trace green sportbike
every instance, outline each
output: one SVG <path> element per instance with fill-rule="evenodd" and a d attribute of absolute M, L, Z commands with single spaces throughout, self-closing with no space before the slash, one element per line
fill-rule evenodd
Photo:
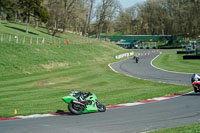
<path fill-rule="evenodd" d="M 96 95 L 94 93 L 88 92 L 83 92 L 71 91 L 69 95 L 68 96 L 62 97 L 62 100 L 68 104 L 68 108 L 71 113 L 77 115 L 79 115 L 83 113 L 87 113 L 98 112 L 98 111 L 100 112 L 104 112 L 106 111 L 106 107 L 98 101 Z"/>

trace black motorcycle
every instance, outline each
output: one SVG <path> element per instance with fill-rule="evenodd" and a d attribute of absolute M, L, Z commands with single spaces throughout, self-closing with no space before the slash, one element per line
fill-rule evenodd
<path fill-rule="evenodd" d="M 139 61 L 139 57 L 138 56 L 134 56 L 133 58 L 136 62 L 137 64 Z"/>

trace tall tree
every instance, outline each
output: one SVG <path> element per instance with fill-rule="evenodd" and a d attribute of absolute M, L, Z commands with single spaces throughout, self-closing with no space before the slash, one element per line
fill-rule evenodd
<path fill-rule="evenodd" d="M 8 20 L 12 20 L 16 18 L 15 17 L 17 12 L 17 0 L 0 0 L 0 18 L 1 20 L 1 16 L 6 15 L 6 19 Z"/>
<path fill-rule="evenodd" d="M 73 12 L 77 3 L 77 0 L 63 0 L 64 11 L 63 14 L 64 12 L 63 17 L 63 25 L 62 23 L 63 32 L 65 32 L 65 30 L 67 26 L 67 25 L 72 17 Z"/>
<path fill-rule="evenodd" d="M 47 10 L 43 7 L 42 7 L 41 3 L 42 5 L 43 0 L 19 0 L 18 4 L 20 9 L 21 9 L 22 13 L 21 11 L 22 16 L 24 16 L 24 18 L 26 21 L 27 25 L 26 29 L 26 33 L 30 32 L 28 30 L 30 22 L 30 18 L 32 17 L 36 17 L 40 18 L 42 22 L 47 22 L 48 18 L 49 18 Z"/>
<path fill-rule="evenodd" d="M 195 37 L 199 36 L 200 32 L 200 26 L 198 23 L 200 20 L 200 1 L 198 0 L 147 0 L 146 2 L 140 5 L 137 5 L 137 9 L 135 13 L 136 14 L 134 19 L 131 19 L 131 15 L 128 11 L 124 11 L 119 14 L 118 23 L 124 26 L 119 27 L 121 31 L 126 34 L 130 32 L 131 31 L 133 35 L 134 34 L 159 35 L 169 34 L 173 35 L 190 36 Z M 134 30 L 130 30 L 130 29 L 134 29 Z"/>
<path fill-rule="evenodd" d="M 85 22 L 83 35 L 87 35 L 85 34 L 89 31 L 92 18 L 93 8 L 96 0 L 84 0 L 86 1 L 85 4 L 85 8 L 84 6 L 85 10 L 85 15 L 86 17 Z"/>
<path fill-rule="evenodd" d="M 117 8 L 116 9 L 118 2 L 117 0 L 102 0 L 102 2 L 98 4 L 96 12 L 96 37 L 99 38 L 100 36 L 101 31 L 102 33 L 102 29 L 106 21 L 106 19 L 113 15 L 114 15 L 115 12 Z"/>
<path fill-rule="evenodd" d="M 59 33 L 59 28 L 61 28 L 63 13 L 63 9 L 61 7 L 61 0 L 48 0 L 45 5 L 48 9 L 50 15 L 50 19 L 47 24 L 47 27 L 50 32 L 50 34 L 51 32 L 54 37 L 58 31 Z"/>
<path fill-rule="evenodd" d="M 138 26 L 137 25 L 137 15 L 138 11 L 137 6 L 133 6 L 129 8 L 128 8 L 125 10 L 121 10 L 118 17 L 116 22 L 117 24 L 117 31 L 121 32 L 121 33 L 126 35 L 129 34 L 136 34 L 135 30 L 134 32 L 134 27 Z"/>

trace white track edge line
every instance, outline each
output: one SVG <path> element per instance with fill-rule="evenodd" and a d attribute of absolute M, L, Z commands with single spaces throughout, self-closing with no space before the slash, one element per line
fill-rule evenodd
<path fill-rule="evenodd" d="M 173 85 L 177 85 L 188 86 L 187 84 L 180 84 L 170 83 L 159 81 L 150 80 L 137 77 L 127 74 L 121 73 L 117 71 L 113 68 L 112 69 L 111 64 L 113 64 L 123 61 L 130 59 L 130 58 L 123 60 L 111 63 L 108 64 L 109 68 L 113 71 L 117 73 L 119 73 L 127 76 L 130 77 L 143 80 L 148 81 L 156 82 L 161 83 L 169 84 Z M 157 68 L 158 67 L 153 66 L 152 61 L 156 59 L 157 57 L 158 59 L 158 57 L 162 52 L 154 58 L 151 62 L 152 66 L 156 68 L 162 70 L 161 68 Z M 164 72 L 165 71 L 170 72 L 172 71 L 168 71 L 163 69 Z M 171 72 L 173 73 L 178 73 L 180 72 Z M 186 74 L 192 74 L 190 73 L 185 73 Z M 181 73 L 181 74 L 185 74 L 183 73 Z"/>
<path fill-rule="evenodd" d="M 151 66 L 157 69 L 168 72 L 182 74 L 194 74 L 192 73 L 179 72 L 171 71 L 157 67 L 153 65 L 153 61 L 157 59 L 162 53 L 161 51 L 160 54 L 155 57 L 151 62 Z"/>

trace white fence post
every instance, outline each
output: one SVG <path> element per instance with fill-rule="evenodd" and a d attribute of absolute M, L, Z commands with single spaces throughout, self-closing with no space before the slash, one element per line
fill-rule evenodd
<path fill-rule="evenodd" d="M 37 46 L 39 42 L 38 37 L 37 36 Z"/>
<path fill-rule="evenodd" d="M 32 45 L 32 36 L 30 40 L 30 45 Z"/>
<path fill-rule="evenodd" d="M 15 36 L 16 40 L 16 44 L 18 44 L 18 36 Z"/>
<path fill-rule="evenodd" d="M 60 47 L 60 38 L 59 40 L 59 49 Z"/>
<path fill-rule="evenodd" d="M 25 44 L 26 39 L 25 35 L 23 39 L 23 44 Z"/>
<path fill-rule="evenodd" d="M 44 46 L 45 41 L 44 37 L 43 36 L 42 43 Z"/>
<path fill-rule="evenodd" d="M 11 35 L 9 35 L 9 43 L 11 40 Z"/>
<path fill-rule="evenodd" d="M 2 43 L 4 39 L 3 38 L 3 34 L 1 34 L 1 41 Z"/>

